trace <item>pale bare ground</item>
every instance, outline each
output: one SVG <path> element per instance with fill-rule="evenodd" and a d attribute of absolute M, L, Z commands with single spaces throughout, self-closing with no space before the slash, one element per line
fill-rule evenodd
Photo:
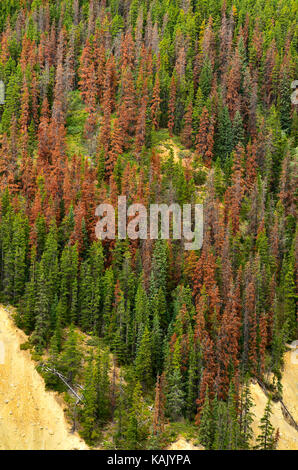
<path fill-rule="evenodd" d="M 183 155 L 187 157 L 186 158 L 182 158 L 182 165 L 186 167 L 189 166 L 193 158 L 193 154 L 189 151 L 186 149 L 182 149 L 173 141 L 174 140 L 170 138 L 164 142 L 157 144 L 156 149 L 161 158 L 168 158 L 170 154 L 170 148 L 172 149 L 174 162 L 179 162 L 180 160 L 180 154 L 185 154 Z"/>
<path fill-rule="evenodd" d="M 183 437 L 179 437 L 176 441 L 169 446 L 168 445 L 167 450 L 204 450 L 204 447 L 199 445 L 194 445 L 192 441 L 193 440 L 188 441 Z"/>
<path fill-rule="evenodd" d="M 294 342 L 291 346 L 291 351 L 286 352 L 284 359 L 285 364 L 283 374 L 282 380 L 283 390 L 283 400 L 285 404 L 297 423 L 298 423 L 298 342 Z"/>
<path fill-rule="evenodd" d="M 77 435 L 70 433 L 70 425 L 66 420 L 63 408 L 63 401 L 53 392 L 46 391 L 43 379 L 38 373 L 28 351 L 21 351 L 19 346 L 27 340 L 27 336 L 15 326 L 7 311 L 0 305 L 0 450 L 54 450 L 87 449 L 86 443 Z"/>
<path fill-rule="evenodd" d="M 282 380 L 283 390 L 283 402 L 292 415 L 296 422 L 298 422 L 298 361 L 295 361 L 294 355 L 296 354 L 291 351 L 287 351 L 284 358 L 285 363 Z M 279 450 L 298 450 L 298 433 L 293 426 L 288 423 L 284 417 L 280 402 L 272 402 L 272 413 L 271 422 L 275 429 L 279 428 L 280 436 L 277 448 Z M 251 383 L 251 390 L 252 396 L 254 403 L 253 412 L 255 413 L 255 417 L 253 425 L 254 434 L 258 436 L 259 432 L 258 426 L 264 413 L 264 409 L 268 399 L 261 387 L 256 383 Z"/>

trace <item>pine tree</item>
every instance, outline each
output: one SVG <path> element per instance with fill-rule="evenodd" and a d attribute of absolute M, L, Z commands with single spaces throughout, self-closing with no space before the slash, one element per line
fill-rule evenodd
<path fill-rule="evenodd" d="M 97 398 L 95 377 L 93 360 L 93 356 L 91 354 L 88 360 L 88 365 L 86 370 L 86 374 L 84 392 L 84 402 L 81 421 L 82 429 L 82 435 L 88 444 L 91 445 L 95 443 L 99 436 L 96 419 L 97 405 Z"/>
<path fill-rule="evenodd" d="M 227 424 L 226 428 L 227 432 L 227 450 L 237 450 L 239 446 L 240 435 L 239 434 L 239 430 L 238 413 L 236 396 L 233 382 L 230 383 L 227 405 Z"/>
<path fill-rule="evenodd" d="M 212 76 L 212 67 L 209 59 L 207 58 L 206 58 L 203 64 L 202 70 L 200 76 L 199 82 L 199 86 L 202 92 L 205 99 L 207 99 L 211 90 Z"/>
<path fill-rule="evenodd" d="M 32 250 L 31 256 L 30 275 L 29 273 L 30 280 L 26 283 L 23 304 L 21 308 L 22 310 L 21 324 L 27 334 L 31 333 L 33 331 L 35 322 L 35 318 L 34 314 L 36 298 L 36 277 L 37 273 L 36 258 L 35 250 Z"/>
<path fill-rule="evenodd" d="M 218 119 L 218 129 L 217 144 L 216 148 L 218 157 L 220 158 L 223 163 L 228 159 L 232 150 L 233 140 L 232 126 L 228 110 L 225 105 L 220 111 Z"/>
<path fill-rule="evenodd" d="M 239 110 L 237 110 L 234 118 L 232 127 L 233 139 L 233 147 L 236 148 L 238 144 L 243 146 L 244 144 L 244 132 L 242 118 L 240 113 Z"/>
<path fill-rule="evenodd" d="M 13 234 L 12 243 L 14 255 L 14 286 L 13 290 L 14 292 L 13 299 L 15 303 L 20 299 L 23 294 L 24 290 L 26 275 L 26 264 L 28 236 L 28 229 L 27 222 L 23 215 L 21 214 L 16 216 L 14 221 L 13 228 Z"/>
<path fill-rule="evenodd" d="M 296 337 L 297 325 L 297 317 L 295 303 L 296 298 L 295 294 L 295 290 L 293 257 L 291 255 L 286 263 L 285 274 L 283 284 L 284 311 L 284 318 L 288 328 L 288 339 L 290 340 Z"/>
<path fill-rule="evenodd" d="M 213 148 L 214 142 L 213 138 L 214 132 L 214 127 L 212 122 L 212 118 L 209 117 L 208 109 L 205 106 L 202 110 L 201 117 L 200 117 L 198 133 L 196 137 L 196 155 L 202 159 L 206 166 L 210 167 L 213 155 Z"/>
<path fill-rule="evenodd" d="M 154 409 L 153 430 L 153 434 L 158 436 L 164 431 L 165 409 L 165 396 L 164 392 L 165 380 L 164 374 L 162 374 L 161 378 L 158 374 L 155 389 L 155 400 Z"/>
<path fill-rule="evenodd" d="M 201 411 L 198 435 L 199 442 L 207 449 L 212 449 L 213 437 L 214 439 L 213 432 L 213 416 L 209 396 L 208 386 L 206 392 L 204 404 Z"/>
<path fill-rule="evenodd" d="M 105 273 L 103 279 L 103 299 L 104 297 L 103 306 L 103 330 L 104 332 L 108 331 L 109 327 L 109 318 L 111 313 L 112 307 L 114 287 L 114 281 L 113 270 L 110 268 L 105 271 Z"/>
<path fill-rule="evenodd" d="M 60 288 L 60 298 L 63 310 L 61 318 L 64 324 L 69 324 L 70 321 L 75 322 L 77 317 L 77 282 L 78 260 L 78 256 L 77 245 L 71 246 L 73 247 L 67 246 L 63 251 L 61 256 L 60 277 L 61 275 Z"/>
<path fill-rule="evenodd" d="M 240 427 L 239 432 L 240 430 L 240 438 L 239 447 L 242 449 L 250 449 L 251 443 L 253 436 L 252 424 L 254 415 L 251 410 L 253 402 L 250 390 L 250 382 L 249 377 L 247 374 L 242 388 L 241 394 L 239 423 Z"/>
<path fill-rule="evenodd" d="M 220 400 L 218 403 L 216 415 L 214 441 L 212 445 L 212 450 L 228 450 L 228 443 L 229 439 L 228 430 L 228 412 L 227 405 L 224 401 Z"/>
<path fill-rule="evenodd" d="M 199 347 L 195 343 L 194 335 L 192 329 L 188 332 L 188 340 L 190 349 L 189 358 L 188 374 L 187 383 L 187 411 L 189 419 L 191 420 L 194 418 L 196 411 L 196 403 L 198 383 L 198 378 L 199 374 L 198 372 L 200 360 L 200 350 L 198 353 L 195 347 Z"/>
<path fill-rule="evenodd" d="M 168 127 L 170 136 L 172 136 L 175 124 L 175 117 L 176 97 L 176 82 L 174 74 L 171 79 L 170 90 L 169 106 L 168 115 Z"/>
<path fill-rule="evenodd" d="M 285 71 L 282 75 L 280 86 L 281 87 L 280 94 L 280 120 L 282 129 L 288 132 L 290 128 L 291 124 L 291 101 L 290 96 L 291 92 L 290 87 L 290 80 L 288 75 Z"/>
<path fill-rule="evenodd" d="M 146 292 L 143 287 L 143 281 L 142 276 L 139 281 L 136 294 L 134 303 L 135 307 L 133 322 L 133 339 L 132 337 L 133 342 L 132 346 L 135 351 L 135 342 L 143 328 L 145 324 L 147 324 L 149 317 L 149 303 L 148 298 Z"/>
<path fill-rule="evenodd" d="M 159 73 L 157 72 L 154 86 L 153 91 L 152 99 L 151 110 L 152 121 L 155 129 L 158 129 L 159 125 L 160 105 L 161 100 L 160 97 L 160 84 Z"/>
<path fill-rule="evenodd" d="M 110 359 L 108 351 L 102 351 L 98 345 L 98 348 L 95 360 L 95 373 L 96 395 L 96 399 L 97 407 L 96 414 L 101 425 L 106 423 L 111 416 L 110 377 L 109 378 L 110 366 Z"/>
<path fill-rule="evenodd" d="M 152 363 L 151 354 L 152 343 L 151 336 L 149 330 L 147 326 L 145 326 L 141 339 L 136 352 L 135 366 L 136 376 L 137 378 L 143 385 L 148 387 L 152 382 Z"/>
<path fill-rule="evenodd" d="M 46 346 L 49 334 L 50 320 L 50 308 L 48 294 L 46 287 L 46 282 L 43 264 L 40 264 L 37 285 L 37 291 L 38 295 L 37 300 L 35 304 L 35 318 L 36 316 L 35 328 L 33 336 L 33 342 L 37 344 L 39 350 L 41 350 Z"/>
<path fill-rule="evenodd" d="M 61 369 L 66 376 L 70 384 L 73 384 L 80 370 L 81 364 L 81 352 L 78 343 L 78 336 L 72 323 L 69 329 L 68 337 L 65 343 L 62 354 L 61 359 L 60 365 Z"/>
<path fill-rule="evenodd" d="M 167 409 L 172 419 L 176 421 L 182 416 L 183 410 L 185 405 L 184 400 L 185 395 L 183 387 L 183 378 L 180 369 L 181 365 L 180 364 L 181 361 L 180 356 L 180 346 L 177 340 L 174 348 L 172 368 L 167 377 Z"/>
<path fill-rule="evenodd" d="M 184 124 L 182 132 L 181 137 L 183 143 L 187 148 L 191 148 L 193 144 L 192 139 L 193 128 L 192 127 L 192 118 L 193 110 L 192 103 L 191 98 L 186 109 L 186 111 L 184 117 Z"/>
<path fill-rule="evenodd" d="M 54 334 L 50 340 L 49 351 L 49 358 L 47 362 L 47 366 L 52 369 L 59 369 L 59 352 L 60 352 L 58 335 Z M 59 380 L 61 379 L 51 372 L 44 372 L 43 375 L 47 387 L 59 391 L 64 391 L 63 383 Z"/>
<path fill-rule="evenodd" d="M 260 433 L 257 438 L 256 443 L 257 441 L 256 449 L 263 450 L 274 450 L 275 442 L 274 429 L 270 421 L 270 419 L 272 412 L 271 405 L 271 401 L 269 398 L 265 408 L 263 417 L 261 419 L 259 427 Z"/>
<path fill-rule="evenodd" d="M 158 314 L 156 310 L 153 316 L 151 336 L 152 363 L 152 368 L 154 373 L 159 374 L 162 370 L 163 355 L 162 346 L 162 330 L 160 326 L 160 322 Z"/>
<path fill-rule="evenodd" d="M 167 275 L 168 277 L 167 268 L 167 250 L 166 243 L 162 240 L 157 240 L 155 244 L 153 255 L 151 276 L 150 283 L 150 290 L 151 298 L 160 287 L 166 294 L 167 286 Z"/>
<path fill-rule="evenodd" d="M 133 450 L 144 449 L 144 442 L 147 438 L 149 434 L 149 424 L 148 413 L 145 408 L 145 405 L 141 390 L 141 385 L 137 381 L 133 391 L 132 404 L 129 413 L 127 426 L 125 434 L 126 442 L 126 448 L 129 450 Z"/>

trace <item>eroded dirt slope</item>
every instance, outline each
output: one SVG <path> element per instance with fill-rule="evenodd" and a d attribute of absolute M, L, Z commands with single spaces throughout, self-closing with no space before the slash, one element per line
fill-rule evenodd
<path fill-rule="evenodd" d="M 26 341 L 26 335 L 15 327 L 7 311 L 0 305 L 0 449 L 15 450 L 31 449 L 36 450 L 77 449 L 86 449 L 87 447 L 78 435 L 69 433 L 70 427 L 65 418 L 62 405 L 58 402 L 56 394 L 45 390 L 44 381 L 36 371 L 29 352 L 20 350 L 20 344 Z"/>
<path fill-rule="evenodd" d="M 294 351 L 289 351 L 285 353 L 284 363 L 285 361 L 282 381 L 283 389 L 283 402 L 297 423 L 298 423 L 298 362 Z M 279 428 L 280 436 L 278 447 L 279 450 L 298 450 L 298 433 L 294 427 L 290 425 L 283 415 L 281 403 L 277 402 L 278 403 L 272 403 L 272 413 L 271 422 L 275 429 Z M 255 414 L 255 419 L 253 424 L 253 428 L 255 435 L 259 434 L 258 426 L 263 415 L 267 401 L 267 397 L 262 389 L 257 383 L 253 383 L 251 386 L 252 397 L 255 404 L 253 411 Z"/>

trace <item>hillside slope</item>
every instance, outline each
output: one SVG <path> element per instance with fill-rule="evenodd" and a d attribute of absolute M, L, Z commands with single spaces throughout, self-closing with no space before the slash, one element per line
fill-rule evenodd
<path fill-rule="evenodd" d="M 66 420 L 62 406 L 58 401 L 55 393 L 46 391 L 43 380 L 36 370 L 34 364 L 31 360 L 29 351 L 20 351 L 20 344 L 26 341 L 26 335 L 20 330 L 16 328 L 7 311 L 0 307 L 0 343 L 4 344 L 4 357 L 0 357 L 0 450 L 52 450 L 87 449 L 85 443 L 75 434 L 69 432 L 70 427 Z"/>
<path fill-rule="evenodd" d="M 297 424 L 298 421 L 298 362 L 293 360 L 293 351 L 289 351 L 285 353 L 284 360 L 284 367 L 282 380 L 283 390 L 283 403 L 289 411 Z M 281 402 L 272 402 L 272 413 L 271 422 L 275 429 L 279 428 L 280 436 L 278 446 L 278 450 L 298 450 L 298 433 L 294 427 L 290 425 L 283 415 Z M 259 432 L 258 428 L 260 419 L 263 415 L 266 404 L 268 399 L 264 392 L 258 383 L 251 383 L 251 390 L 252 396 L 254 403 L 253 411 L 255 414 L 253 429 L 256 436 Z"/>

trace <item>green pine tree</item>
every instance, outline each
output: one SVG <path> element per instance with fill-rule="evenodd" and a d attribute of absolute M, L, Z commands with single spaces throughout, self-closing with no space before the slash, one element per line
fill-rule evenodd
<path fill-rule="evenodd" d="M 73 324 L 71 324 L 68 335 L 68 337 L 65 343 L 62 354 L 60 364 L 62 372 L 65 374 L 70 384 L 74 383 L 75 379 L 79 372 L 81 367 L 81 363 L 82 355 L 78 343 L 78 335 L 75 329 Z"/>
<path fill-rule="evenodd" d="M 263 417 L 261 419 L 259 427 L 260 433 L 256 440 L 257 446 L 256 444 L 256 449 L 261 450 L 274 450 L 275 444 L 275 440 L 274 429 L 272 425 L 270 420 L 272 413 L 271 403 L 271 399 L 268 399 L 267 403 L 265 408 Z"/>
<path fill-rule="evenodd" d="M 213 440 L 214 436 L 213 435 L 213 417 L 211 405 L 209 397 L 209 392 L 208 387 L 206 389 L 205 398 L 200 417 L 198 436 L 199 442 L 208 450 L 212 448 Z"/>
<path fill-rule="evenodd" d="M 152 353 L 151 351 L 152 345 L 151 335 L 147 326 L 145 326 L 140 343 L 137 350 L 136 354 L 135 365 L 136 377 L 145 387 L 149 387 L 152 383 L 152 361 L 151 357 Z"/>
<path fill-rule="evenodd" d="M 149 412 L 148 411 L 142 395 L 140 382 L 136 382 L 132 398 L 132 404 L 129 413 L 127 427 L 125 432 L 126 444 L 126 450 L 145 450 L 145 440 L 148 438 L 150 426 Z"/>
<path fill-rule="evenodd" d="M 251 410 L 252 406 L 253 406 L 253 402 L 250 390 L 250 382 L 248 374 L 245 378 L 244 383 L 242 387 L 241 396 L 240 415 L 239 420 L 240 432 L 239 447 L 246 450 L 250 449 L 251 443 L 253 437 L 253 433 L 252 426 L 254 414 Z"/>
<path fill-rule="evenodd" d="M 81 433 L 83 437 L 89 445 L 94 444 L 99 437 L 99 432 L 96 419 L 97 413 L 97 396 L 95 376 L 93 360 L 93 356 L 91 354 L 88 360 L 88 365 L 86 370 L 85 385 L 83 394 L 84 396 L 84 401 L 83 408 L 81 412 L 81 421 L 82 429 Z"/>

